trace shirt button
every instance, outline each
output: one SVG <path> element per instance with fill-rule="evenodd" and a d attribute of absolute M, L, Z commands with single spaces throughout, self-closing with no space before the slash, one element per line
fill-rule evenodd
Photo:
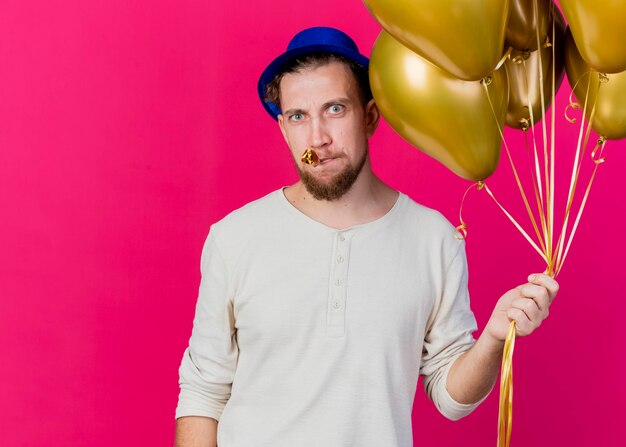
<path fill-rule="evenodd" d="M 341 305 L 340 301 L 335 301 L 333 302 L 333 306 L 335 309 L 339 309 L 341 306 Z"/>
<path fill-rule="evenodd" d="M 345 241 L 345 236 L 341 235 L 340 235 L 339 239 L 341 240 L 339 241 L 343 241 L 341 242 Z"/>
<path fill-rule="evenodd" d="M 335 282 L 335 283 L 337 286 L 341 286 L 342 285 L 342 281 L 341 279 L 337 279 Z"/>
<path fill-rule="evenodd" d="M 344 257 L 340 255 L 340 256 L 337 257 L 337 261 L 338 263 L 342 263 L 344 261 Z"/>

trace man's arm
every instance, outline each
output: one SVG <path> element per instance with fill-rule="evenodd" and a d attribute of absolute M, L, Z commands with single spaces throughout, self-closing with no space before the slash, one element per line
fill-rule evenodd
<path fill-rule="evenodd" d="M 217 426 L 218 422 L 213 418 L 198 416 L 179 417 L 176 421 L 175 447 L 217 447 Z"/>
<path fill-rule="evenodd" d="M 529 282 L 505 293 L 499 300 L 485 329 L 473 347 L 458 358 L 453 364 L 449 372 L 446 387 L 451 397 L 459 403 L 466 404 L 477 402 L 485 396 L 492 388 L 496 380 L 500 366 L 505 339 L 511 321 L 516 321 L 516 336 L 520 337 L 528 335 L 534 331 L 549 314 L 549 308 L 558 291 L 558 283 L 552 278 L 544 274 L 529 275 Z"/>
<path fill-rule="evenodd" d="M 217 423 L 231 395 L 232 384 L 238 361 L 238 351 L 233 304 L 228 291 L 228 279 L 226 263 L 217 245 L 215 227 L 213 225 L 203 247 L 201 258 L 201 278 L 192 332 L 188 347 L 184 352 L 179 370 L 179 380 L 180 392 L 175 415 L 176 421 L 176 446 L 208 446 L 215 447 Z"/>

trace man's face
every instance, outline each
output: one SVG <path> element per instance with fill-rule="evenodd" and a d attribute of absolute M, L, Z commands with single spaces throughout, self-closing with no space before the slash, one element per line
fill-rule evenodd
<path fill-rule="evenodd" d="M 356 79 L 348 67 L 339 62 L 333 62 L 322 66 L 284 75 L 280 84 L 280 99 L 283 113 L 278 117 L 280 128 L 290 149 L 301 179 L 307 189 L 317 200 L 335 200 L 347 192 L 356 180 L 367 160 L 368 152 L 368 138 L 374 133 L 378 120 L 378 111 L 373 101 L 364 107 L 360 98 Z M 307 147 L 313 149 L 319 157 L 319 163 L 315 166 L 304 163 L 299 159 Z"/>

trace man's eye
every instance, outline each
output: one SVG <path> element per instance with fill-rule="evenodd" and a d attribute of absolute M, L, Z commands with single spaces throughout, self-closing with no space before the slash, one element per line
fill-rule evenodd
<path fill-rule="evenodd" d="M 330 106 L 329 111 L 334 114 L 341 112 L 343 110 L 343 106 L 339 104 L 335 104 Z"/>
<path fill-rule="evenodd" d="M 300 121 L 303 117 L 303 115 L 299 113 L 298 113 L 290 115 L 290 120 L 293 121 Z"/>

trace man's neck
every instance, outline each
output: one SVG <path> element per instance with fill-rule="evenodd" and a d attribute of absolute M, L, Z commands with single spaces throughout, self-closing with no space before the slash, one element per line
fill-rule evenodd
<path fill-rule="evenodd" d="M 373 221 L 385 215 L 394 205 L 398 198 L 398 192 L 388 186 L 375 176 L 368 163 L 363 169 L 357 179 L 348 192 L 338 199 L 332 201 L 315 199 L 300 181 L 286 188 L 284 194 L 291 204 L 304 214 L 317 221 L 332 228 L 342 229 Z"/>

